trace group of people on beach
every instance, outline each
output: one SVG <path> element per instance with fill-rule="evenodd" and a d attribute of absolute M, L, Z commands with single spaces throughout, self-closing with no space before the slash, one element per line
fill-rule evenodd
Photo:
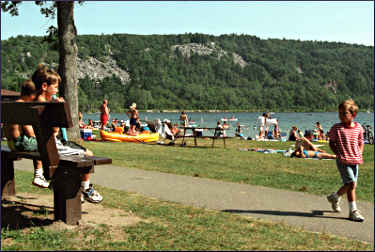
<path fill-rule="evenodd" d="M 327 140 L 328 142 L 328 136 L 324 134 L 324 132 L 321 124 L 319 123 L 321 122 L 316 122 L 314 131 L 312 131 L 313 140 L 315 141 L 324 140 L 322 141 Z M 289 132 L 288 140 L 291 141 L 295 141 L 300 138 L 304 136 L 301 130 L 297 128 L 294 124 Z"/>
<path fill-rule="evenodd" d="M 279 127 L 278 120 L 277 118 L 272 118 L 271 112 L 270 114 L 268 111 L 257 118 L 257 126 L 259 134 L 255 137 L 258 139 L 279 139 L 280 137 L 280 131 Z M 273 127 L 272 131 L 271 127 Z"/>
<path fill-rule="evenodd" d="M 134 102 L 129 106 L 129 110 L 126 113 L 129 118 L 129 125 L 126 125 L 124 121 L 122 120 L 119 122 L 116 118 L 112 120 L 111 126 L 110 127 L 112 131 L 116 131 L 117 130 L 115 129 L 120 127 L 124 130 L 120 133 L 125 133 L 132 136 L 135 136 L 139 134 L 139 130 L 136 130 L 141 128 L 140 125 L 139 112 L 138 114 L 137 106 L 135 102 Z M 100 107 L 100 129 L 103 130 L 107 127 L 107 125 L 110 115 L 109 116 L 110 110 L 108 106 L 108 100 L 104 98 L 103 103 Z"/>
<path fill-rule="evenodd" d="M 359 169 L 359 165 L 363 163 L 362 155 L 364 148 L 363 128 L 359 123 L 354 121 L 358 111 L 358 107 L 352 99 L 348 99 L 338 106 L 338 114 L 341 122 L 332 126 L 325 137 L 323 129 L 320 123 L 316 121 L 315 131 L 307 130 L 304 134 L 295 126 L 292 127 L 289 136 L 289 141 L 296 141 L 293 156 L 305 158 L 335 159 L 338 170 L 344 184 L 335 192 L 327 196 L 327 199 L 331 205 L 333 210 L 337 212 L 341 212 L 340 203 L 343 195 L 346 193 L 349 205 L 349 219 L 355 221 L 364 221 L 364 217 L 361 214 L 356 204 L 356 189 Z M 57 92 L 57 87 L 61 80 L 55 72 L 51 72 L 54 77 L 49 79 L 45 77 L 40 77 L 37 73 L 41 72 L 46 73 L 45 67 L 39 67 L 31 80 L 27 81 L 22 87 L 20 102 L 29 100 L 48 101 L 54 101 L 63 102 L 63 98 L 52 98 Z M 20 133 L 14 127 L 13 135 L 8 136 L 11 144 L 13 141 L 13 146 L 20 146 L 27 147 L 33 135 L 29 127 L 24 126 L 23 136 L 27 136 L 20 145 Z M 128 114 L 130 121 L 129 134 L 137 134 L 136 128 L 140 118 L 134 102 L 129 108 Z M 259 137 L 268 136 L 270 129 L 266 119 L 272 119 L 269 113 L 264 113 L 258 120 Z M 329 146 L 334 154 L 330 154 L 323 150 L 316 147 L 312 143 L 315 134 L 316 139 L 324 140 L 327 136 L 329 140 Z M 43 179 L 42 169 L 40 169 L 41 163 L 36 162 L 34 183 L 45 187 L 49 185 Z M 102 130 L 107 123 L 109 110 L 107 106 L 107 101 L 104 100 L 101 110 Z M 160 123 L 165 126 L 171 131 L 172 139 L 180 132 L 177 125 L 172 125 L 169 120 L 164 120 Z M 185 112 L 182 112 L 180 116 L 180 126 L 187 127 L 189 122 Z M 88 183 L 88 174 L 82 181 L 83 193 L 93 189 Z M 270 121 L 275 128 L 271 131 L 277 135 L 278 131 L 278 119 Z M 100 202 L 102 198 L 99 193 L 93 190 L 96 200 L 90 202 Z M 216 125 L 222 129 L 225 135 L 226 123 L 225 121 L 222 126 L 219 120 Z M 93 155 L 89 150 L 83 149 L 86 155 Z M 239 128 L 237 132 L 240 137 L 240 130 L 241 126 L 238 122 L 237 127 Z M 36 87 L 37 95 L 34 95 L 35 91 L 33 83 L 37 83 Z M 35 182 L 39 178 L 43 183 Z M 87 193 L 84 193 L 85 197 L 89 197 Z"/>

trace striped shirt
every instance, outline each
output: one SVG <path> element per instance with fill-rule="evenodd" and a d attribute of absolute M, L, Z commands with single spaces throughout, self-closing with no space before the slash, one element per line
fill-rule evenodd
<path fill-rule="evenodd" d="M 332 126 L 332 127 L 328 133 L 329 141 L 335 143 L 337 147 L 337 159 L 341 162 L 345 164 L 362 164 L 363 162 L 362 157 L 362 153 L 359 147 L 364 144 L 364 139 L 363 134 L 364 130 L 360 124 L 354 121 L 354 126 L 352 127 L 345 126 L 343 123 L 338 123 Z"/>

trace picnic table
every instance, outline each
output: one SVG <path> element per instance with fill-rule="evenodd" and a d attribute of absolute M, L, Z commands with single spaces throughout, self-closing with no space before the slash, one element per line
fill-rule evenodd
<path fill-rule="evenodd" d="M 222 132 L 224 129 L 216 127 L 209 127 L 189 126 L 183 127 L 185 126 L 181 127 L 183 129 L 183 133 L 181 146 L 186 146 L 185 137 L 189 137 L 186 134 L 187 130 L 191 130 L 192 132 L 192 137 L 194 137 L 194 143 L 196 147 L 197 145 L 197 138 L 201 137 L 208 138 L 212 139 L 212 148 L 214 147 L 214 143 L 216 139 L 223 139 L 224 147 L 225 148 L 226 147 L 225 140 L 227 137 L 222 135 Z M 204 136 L 197 133 L 201 131 L 202 130 L 209 130 L 214 131 L 214 132 L 213 136 Z"/>

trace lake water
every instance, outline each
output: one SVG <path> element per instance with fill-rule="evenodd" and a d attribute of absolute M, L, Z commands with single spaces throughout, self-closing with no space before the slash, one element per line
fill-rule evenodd
<path fill-rule="evenodd" d="M 245 125 L 244 134 L 246 136 L 254 137 L 256 133 L 256 119 L 263 113 L 257 112 L 239 112 L 235 113 L 227 112 L 188 112 L 188 119 L 195 121 L 196 124 L 202 127 L 216 127 L 216 122 L 222 118 L 230 118 L 233 116 L 239 120 L 235 122 L 228 122 L 231 127 L 227 132 L 228 136 L 233 136 L 237 122 L 240 122 L 241 125 Z M 282 132 L 288 132 L 294 124 L 295 125 L 304 132 L 307 129 L 313 130 L 316 122 L 320 122 L 325 132 L 334 124 L 339 122 L 338 116 L 338 112 L 322 112 L 300 113 L 293 113 L 281 112 L 272 114 L 272 118 L 277 118 L 279 121 L 279 127 Z M 150 121 L 158 119 L 169 119 L 173 123 L 179 123 L 179 119 L 180 113 L 176 112 L 141 112 L 139 113 L 141 121 L 148 120 Z M 374 128 L 374 113 L 359 112 L 355 120 L 363 125 L 370 125 Z M 100 113 L 94 113 L 92 114 L 83 114 L 83 119 L 86 124 L 89 119 L 95 120 L 93 121 L 100 120 Z M 119 120 L 129 120 L 125 113 L 110 113 L 110 120 L 117 118 Z"/>

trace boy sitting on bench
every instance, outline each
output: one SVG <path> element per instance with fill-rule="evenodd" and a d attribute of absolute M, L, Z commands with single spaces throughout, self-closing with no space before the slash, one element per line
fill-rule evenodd
<path fill-rule="evenodd" d="M 64 99 L 60 97 L 54 100 L 53 96 L 57 94 L 59 86 L 61 82 L 61 78 L 58 73 L 53 70 L 48 68 L 42 64 L 39 64 L 36 70 L 32 76 L 32 80 L 35 84 L 37 91 L 37 101 L 42 102 L 64 102 Z M 90 202 L 95 203 L 100 203 L 104 198 L 94 189 L 92 184 L 90 184 L 90 172 L 82 175 L 81 188 L 82 189 L 81 202 L 83 203 L 85 199 Z M 89 150 L 75 143 L 70 142 L 72 146 L 65 145 L 61 143 L 57 136 L 59 132 L 59 128 L 54 128 L 54 132 L 57 148 L 60 155 L 72 155 L 76 154 L 81 155 L 93 156 L 93 153 Z"/>
<path fill-rule="evenodd" d="M 14 124 L 10 125 L 4 125 L 5 130 L 5 134 L 9 148 L 13 151 L 31 151 L 38 151 L 37 143 L 34 131 L 31 125 L 23 125 Z M 34 100 L 36 96 L 36 89 L 34 83 L 30 80 L 26 80 L 21 87 L 21 98 L 15 101 L 20 102 L 30 102 Z M 48 188 L 49 184 L 43 175 L 43 171 L 42 164 L 41 160 L 33 159 L 34 169 L 34 178 L 32 184 L 39 187 L 44 188 Z"/>

